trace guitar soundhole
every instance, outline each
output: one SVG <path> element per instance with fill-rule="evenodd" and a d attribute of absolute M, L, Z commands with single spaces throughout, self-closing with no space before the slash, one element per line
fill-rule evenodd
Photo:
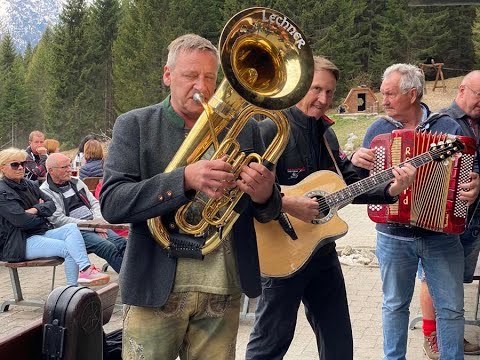
<path fill-rule="evenodd" d="M 331 216 L 330 212 L 330 208 L 326 202 L 324 196 L 318 195 L 316 195 L 311 198 L 318 200 L 317 201 L 319 205 L 319 215 L 311 222 L 314 224 L 321 224 L 326 222 L 329 220 Z"/>

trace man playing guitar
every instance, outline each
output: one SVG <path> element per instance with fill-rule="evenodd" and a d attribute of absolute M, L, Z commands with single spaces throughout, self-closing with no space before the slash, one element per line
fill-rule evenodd
<path fill-rule="evenodd" d="M 254 328 L 247 348 L 246 359 L 282 359 L 286 353 L 294 335 L 297 313 L 301 300 L 304 303 L 309 321 L 315 333 L 320 358 L 346 360 L 353 359 L 353 340 L 344 280 L 340 264 L 336 252 L 334 238 L 320 242 L 313 256 L 307 264 L 288 278 L 262 277 L 262 293 L 258 300 Z M 334 64 L 322 57 L 314 57 L 314 76 L 311 87 L 304 98 L 296 106 L 283 111 L 291 123 L 291 136 L 288 144 L 276 167 L 276 174 L 281 185 L 295 185 L 309 175 L 320 170 L 339 171 L 348 185 L 361 179 L 351 162 L 341 152 L 336 136 L 331 128 L 333 122 L 324 114 L 331 104 L 339 75 L 339 70 Z M 398 195 L 414 181 L 416 170 L 412 165 L 408 164 L 403 167 L 393 169 L 394 181 L 356 198 L 354 202 L 365 203 L 394 203 Z M 319 215 L 319 205 L 316 200 L 306 196 L 286 196 L 282 200 L 282 210 L 288 214 L 309 223 Z M 268 118 L 259 124 L 265 144 L 269 144 L 276 132 L 276 126 Z"/>

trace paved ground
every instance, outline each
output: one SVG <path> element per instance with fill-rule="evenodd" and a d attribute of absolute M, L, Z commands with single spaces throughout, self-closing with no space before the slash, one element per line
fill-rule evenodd
<path fill-rule="evenodd" d="M 382 301 L 381 286 L 378 268 L 369 266 L 350 266 L 343 266 L 346 283 L 352 321 L 354 341 L 355 360 L 382 359 L 382 350 L 381 301 Z M 338 249 L 349 245 L 355 248 L 373 249 L 375 245 L 375 237 L 374 224 L 367 218 L 365 205 L 350 205 L 340 211 L 340 215 L 349 225 L 350 229 L 348 235 L 337 241 Z M 300 309 L 298 322 L 294 340 L 285 359 L 290 360 L 306 360 L 317 359 L 315 338 L 304 315 L 303 309 Z M 25 298 L 35 298 L 46 299 L 49 292 L 51 273 L 51 269 L 23 269 L 19 271 Z M 28 307 L 12 306 L 8 312 L 0 313 L 0 336 L 21 327 L 42 316 L 42 310 Z M 421 329 L 409 331 L 408 350 L 408 360 L 426 359 L 422 351 L 423 338 Z M 245 349 L 253 320 L 249 318 L 242 318 L 240 326 L 237 345 L 237 359 L 244 358 Z M 466 318 L 472 318 L 474 309 L 477 284 L 465 285 L 466 300 L 465 304 Z M 0 299 L 12 298 L 10 282 L 7 270 L 0 266 Z M 110 323 L 105 326 L 107 332 L 121 327 L 121 310 L 119 309 L 114 312 Z M 466 338 L 472 341 L 480 342 L 480 327 L 474 326 L 466 326 Z M 419 312 L 417 285 L 411 308 L 412 317 L 416 316 Z M 58 268 L 57 285 L 66 284 L 62 268 Z M 92 261 L 101 266 L 103 261 L 91 255 Z M 466 360 L 480 360 L 480 356 L 465 356 Z M 113 282 L 117 279 L 117 275 L 110 270 Z"/>

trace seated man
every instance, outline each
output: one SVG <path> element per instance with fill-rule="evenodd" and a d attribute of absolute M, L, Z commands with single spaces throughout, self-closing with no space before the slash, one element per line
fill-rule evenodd
<path fill-rule="evenodd" d="M 25 171 L 25 177 L 30 180 L 35 181 L 43 182 L 45 178 L 46 174 L 46 169 L 45 164 L 47 157 L 47 150 L 44 143 L 45 137 L 43 133 L 39 131 L 32 131 L 29 136 L 29 145 L 25 151 L 27 152 L 27 159 Z"/>
<path fill-rule="evenodd" d="M 47 180 L 41 185 L 41 190 L 53 198 L 56 206 L 56 210 L 49 220 L 56 228 L 68 223 L 74 223 L 78 224 L 88 220 L 99 219 L 103 219 L 98 201 L 90 192 L 85 184 L 79 179 L 72 178 L 71 171 L 70 159 L 66 156 L 60 153 L 53 153 L 47 158 L 46 166 L 48 171 Z M 85 244 L 88 253 L 93 253 L 106 260 L 111 267 L 118 273 L 120 270 L 126 245 L 126 240 L 122 237 L 117 235 L 113 231 L 99 228 L 96 228 L 91 231 L 83 230 L 81 231 Z"/>

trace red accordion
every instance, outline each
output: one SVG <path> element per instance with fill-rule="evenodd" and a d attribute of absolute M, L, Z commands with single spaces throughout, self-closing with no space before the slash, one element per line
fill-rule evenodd
<path fill-rule="evenodd" d="M 462 151 L 442 161 L 432 161 L 418 168 L 414 183 L 401 194 L 397 203 L 388 205 L 368 204 L 368 214 L 371 220 L 377 223 L 396 223 L 414 226 L 438 232 L 456 234 L 462 233 L 465 229 L 468 208 L 466 202 L 458 200 L 459 190 L 459 185 L 470 181 L 468 174 L 472 171 L 476 148 L 476 141 L 471 137 L 429 133 L 412 130 L 395 130 L 390 134 L 377 135 L 372 141 L 370 149 L 375 149 L 376 158 L 372 175 L 428 151 L 431 145 L 454 138 L 460 140 L 465 146 Z"/>

